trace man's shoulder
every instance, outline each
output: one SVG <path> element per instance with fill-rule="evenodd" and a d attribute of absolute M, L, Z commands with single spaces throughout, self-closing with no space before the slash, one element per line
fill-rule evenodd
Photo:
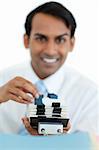
<path fill-rule="evenodd" d="M 28 61 L 25 62 L 23 62 L 19 64 L 14 65 L 5 69 L 0 71 L 0 81 L 4 81 L 4 82 L 17 76 L 25 76 L 23 75 L 27 74 L 27 71 L 28 73 L 31 68 L 30 62 Z"/>
<path fill-rule="evenodd" d="M 66 68 L 64 72 L 64 82 L 68 82 L 68 84 L 75 85 L 75 87 L 78 87 L 85 88 L 83 87 L 88 88 L 92 88 L 97 89 L 98 87 L 98 85 L 93 81 L 83 74 L 79 72 L 79 71 L 74 68 L 73 68 L 70 66 L 66 66 Z"/>
<path fill-rule="evenodd" d="M 18 72 L 17 73 L 20 71 L 21 72 L 22 71 L 23 73 L 24 69 L 26 72 L 26 69 L 30 67 L 30 62 L 26 61 L 18 64 L 16 64 L 14 65 L 5 69 L 0 71 L 0 74 L 7 74 L 5 73 L 10 74 Z"/>

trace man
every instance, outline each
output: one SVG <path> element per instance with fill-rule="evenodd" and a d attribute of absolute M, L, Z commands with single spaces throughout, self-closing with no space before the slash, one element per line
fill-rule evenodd
<path fill-rule="evenodd" d="M 59 3 L 55 2 L 48 2 L 38 7 L 34 10 L 30 12 L 26 19 L 25 26 L 26 33 L 24 35 L 24 42 L 25 48 L 30 48 L 31 62 L 27 62 L 24 64 L 16 66 L 1 73 L 0 80 L 0 131 L 7 133 L 20 133 L 21 128 L 23 123 L 26 129 L 30 134 L 34 135 L 38 135 L 38 132 L 31 127 L 28 118 L 23 117 L 26 111 L 26 105 L 32 103 L 32 101 L 35 101 L 35 98 L 38 98 L 40 94 L 35 84 L 40 80 L 42 80 L 47 89 L 48 92 L 52 93 L 56 93 L 60 97 L 60 101 L 62 104 L 66 104 L 70 121 L 67 127 L 68 128 L 64 128 L 64 132 L 68 131 L 75 132 L 79 130 L 82 131 L 92 132 L 97 133 L 97 87 L 95 84 L 72 69 L 68 68 L 65 62 L 69 52 L 72 52 L 74 46 L 75 40 L 74 34 L 76 27 L 76 22 L 71 12 Z M 32 97 L 28 94 L 26 93 L 31 93 Z M 69 127 L 71 123 L 71 128 Z"/>

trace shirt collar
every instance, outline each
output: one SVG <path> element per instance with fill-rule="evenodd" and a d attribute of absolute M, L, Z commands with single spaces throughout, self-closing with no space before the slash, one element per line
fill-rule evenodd
<path fill-rule="evenodd" d="M 39 80 L 40 80 L 38 76 L 36 74 L 32 67 L 31 61 L 30 60 L 27 64 L 27 71 L 26 69 L 27 75 L 30 81 L 34 84 Z"/>
<path fill-rule="evenodd" d="M 53 93 L 58 94 L 60 88 L 63 81 L 63 76 L 64 78 L 63 73 L 63 67 L 64 69 L 63 65 L 59 70 L 52 75 L 48 77 L 45 79 L 44 78 L 44 83 L 47 88 L 47 89 L 49 93 Z"/>

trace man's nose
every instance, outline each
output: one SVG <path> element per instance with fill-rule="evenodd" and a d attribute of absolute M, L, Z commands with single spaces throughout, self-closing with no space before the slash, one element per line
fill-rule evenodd
<path fill-rule="evenodd" d="M 48 42 L 45 49 L 47 54 L 51 55 L 55 55 L 57 52 L 57 45 L 54 40 L 52 40 L 48 41 Z"/>

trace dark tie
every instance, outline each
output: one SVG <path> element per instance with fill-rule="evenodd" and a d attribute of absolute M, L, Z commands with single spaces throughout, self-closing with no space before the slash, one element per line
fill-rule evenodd
<path fill-rule="evenodd" d="M 58 99 L 58 95 L 57 95 L 53 93 L 48 93 L 47 97 L 51 98 L 52 99 Z"/>

